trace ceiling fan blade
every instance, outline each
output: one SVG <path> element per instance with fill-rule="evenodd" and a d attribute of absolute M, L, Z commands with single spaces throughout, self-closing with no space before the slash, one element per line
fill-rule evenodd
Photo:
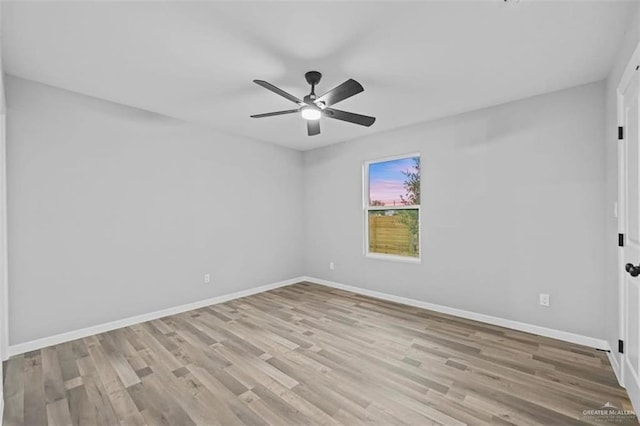
<path fill-rule="evenodd" d="M 304 105 L 304 102 L 300 99 L 269 83 L 265 81 L 261 80 L 252 80 L 257 84 L 283 97 L 297 104 Z"/>
<path fill-rule="evenodd" d="M 261 118 L 274 116 L 281 115 L 290 114 L 299 112 L 299 109 L 294 109 L 290 110 L 287 110 L 274 112 L 259 114 L 251 115 L 252 118 Z"/>
<path fill-rule="evenodd" d="M 323 112 L 326 117 L 332 118 L 353 123 L 369 127 L 375 122 L 376 118 L 374 117 L 357 114 L 334 109 L 332 108 L 326 108 Z"/>
<path fill-rule="evenodd" d="M 357 94 L 365 90 L 363 88 L 356 80 L 350 79 L 331 90 L 316 99 L 316 103 L 319 102 L 324 102 L 328 106 L 335 104 L 339 102 Z"/>
<path fill-rule="evenodd" d="M 319 120 L 307 120 L 308 135 L 311 136 L 315 135 L 320 134 L 320 125 Z"/>

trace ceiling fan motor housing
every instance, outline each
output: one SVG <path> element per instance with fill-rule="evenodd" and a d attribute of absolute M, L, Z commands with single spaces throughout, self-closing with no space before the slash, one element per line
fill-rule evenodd
<path fill-rule="evenodd" d="M 314 86 L 318 84 L 321 79 L 322 75 L 320 72 L 316 71 L 310 71 L 305 74 L 306 81 L 311 85 Z"/>

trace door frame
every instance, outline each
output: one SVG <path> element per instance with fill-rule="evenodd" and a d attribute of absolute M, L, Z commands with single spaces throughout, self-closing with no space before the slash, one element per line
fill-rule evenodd
<path fill-rule="evenodd" d="M 618 191 L 618 200 L 616 212 L 617 218 L 617 228 L 619 234 L 625 234 L 626 223 L 625 223 L 627 179 L 626 158 L 626 132 L 623 132 L 623 138 L 618 138 L 617 151 L 618 175 L 618 183 L 617 187 Z M 623 94 L 630 82 L 635 72 L 640 72 L 637 67 L 640 66 L 640 43 L 638 43 L 625 68 L 616 90 L 616 109 L 617 123 L 618 127 L 624 126 L 623 110 L 624 98 Z M 625 244 L 618 247 L 617 271 L 618 283 L 618 338 L 623 341 L 627 341 L 626 336 L 627 331 L 625 322 L 626 312 L 625 302 L 626 300 L 624 268 L 625 266 Z M 621 386 L 625 387 L 624 378 L 624 371 L 626 362 L 625 353 L 618 353 L 615 348 L 611 348 L 614 352 L 610 358 L 618 363 L 613 366 Z"/>
<path fill-rule="evenodd" d="M 8 350 L 9 346 L 9 305 L 8 274 L 8 248 L 7 225 L 7 173 L 6 150 L 6 111 L 4 97 L 4 90 L 2 90 L 2 98 L 0 106 L 0 292 L 0 361 L 5 361 L 9 356 Z M 0 77 L 0 85 L 4 86 L 3 78 Z"/>
<path fill-rule="evenodd" d="M 4 84 L 4 76 L 0 59 L 0 378 L 3 378 L 3 373 L 2 362 L 8 358 L 9 333 L 8 279 L 7 242 L 7 224 L 6 179 L 7 175 L 6 158 L 6 108 Z M 4 399 L 2 383 L 0 381 L 0 423 L 4 412 Z"/>

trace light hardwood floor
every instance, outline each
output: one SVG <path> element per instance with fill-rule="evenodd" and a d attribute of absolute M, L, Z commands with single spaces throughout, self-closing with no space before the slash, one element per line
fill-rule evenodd
<path fill-rule="evenodd" d="M 12 357 L 6 364 L 4 425 L 122 424 L 141 425 L 246 424 L 250 425 L 363 424 L 518 424 L 603 424 L 602 419 L 583 416 L 583 410 L 601 408 L 607 401 L 623 409 L 632 409 L 625 391 L 619 387 L 604 352 L 559 341 L 362 296 L 314 284 L 302 283 Z"/>

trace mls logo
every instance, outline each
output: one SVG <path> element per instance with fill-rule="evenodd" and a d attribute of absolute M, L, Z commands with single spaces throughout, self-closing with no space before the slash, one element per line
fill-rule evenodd
<path fill-rule="evenodd" d="M 582 418 L 592 420 L 596 422 L 617 423 L 623 424 L 630 423 L 637 423 L 636 413 L 632 410 L 620 409 L 608 401 L 601 407 L 597 409 L 587 409 L 582 411 Z"/>

